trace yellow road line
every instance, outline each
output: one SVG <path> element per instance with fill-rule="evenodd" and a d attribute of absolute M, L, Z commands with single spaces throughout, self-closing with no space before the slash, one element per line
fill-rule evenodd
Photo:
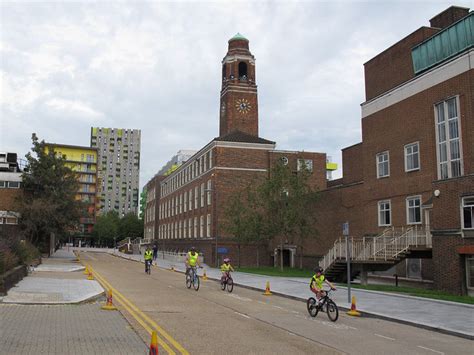
<path fill-rule="evenodd" d="M 133 309 L 140 317 L 150 325 L 162 336 L 171 344 L 182 354 L 189 355 L 189 352 L 185 349 L 170 335 L 154 321 L 149 317 L 145 314 L 122 294 L 119 291 L 112 287 L 110 283 L 103 278 L 100 274 L 93 270 L 93 274 L 99 279 L 99 283 L 102 279 L 102 283 L 108 288 L 112 289 L 113 293 L 119 297 L 123 302 L 125 307 L 125 302 L 129 309 Z M 135 314 L 134 317 L 138 320 Z M 92 270 L 89 265 L 89 269 Z M 151 333 L 151 331 L 148 332 Z"/>

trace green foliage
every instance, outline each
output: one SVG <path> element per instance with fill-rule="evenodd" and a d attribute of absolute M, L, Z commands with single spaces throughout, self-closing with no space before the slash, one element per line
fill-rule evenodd
<path fill-rule="evenodd" d="M 0 275 L 4 273 L 18 265 L 19 261 L 18 257 L 14 254 L 6 240 L 0 239 Z"/>
<path fill-rule="evenodd" d="M 13 243 L 12 250 L 16 255 L 19 259 L 20 263 L 28 265 L 34 260 L 39 259 L 41 255 L 38 249 L 32 244 L 28 241 L 24 240 L 20 240 Z"/>
<path fill-rule="evenodd" d="M 146 209 L 147 193 L 147 189 L 146 191 L 145 187 L 140 195 L 140 213 L 139 217 L 140 219 L 144 219 L 144 213 Z"/>
<path fill-rule="evenodd" d="M 53 149 L 49 149 L 44 141 L 39 142 L 37 136 L 33 132 L 32 139 L 32 151 L 26 155 L 28 163 L 22 176 L 24 193 L 18 201 L 18 210 L 21 214 L 20 225 L 27 238 L 35 245 L 45 250 L 48 245 L 50 233 L 62 234 L 67 230 L 71 230 L 77 227 L 80 217 L 86 213 L 83 203 L 75 199 L 79 186 L 75 173 L 65 164 L 65 160 L 54 153 Z"/>
<path fill-rule="evenodd" d="M 95 240 L 95 244 L 101 245 L 104 244 L 111 246 L 113 245 L 114 237 L 118 237 L 118 233 L 120 220 L 118 213 L 115 211 L 109 211 L 104 215 L 98 216 L 95 223 L 92 235 Z"/>
<path fill-rule="evenodd" d="M 119 239 L 130 238 L 135 239 L 133 238 L 143 237 L 143 233 L 144 229 L 143 220 L 139 219 L 134 213 L 129 213 L 122 218 L 119 223 L 119 227 L 118 231 Z"/>

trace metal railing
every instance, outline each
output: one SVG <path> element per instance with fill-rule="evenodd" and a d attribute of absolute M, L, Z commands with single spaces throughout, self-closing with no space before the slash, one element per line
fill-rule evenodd
<path fill-rule="evenodd" d="M 362 261 L 391 261 L 396 259 L 411 247 L 432 247 L 431 233 L 417 226 L 405 228 L 394 228 L 386 229 L 381 235 L 374 237 L 366 237 L 358 238 L 350 237 L 350 250 L 351 260 Z M 323 258 L 318 265 L 325 270 L 329 267 L 337 260 L 347 260 L 346 241 L 342 237 L 335 241 L 334 245 Z"/>

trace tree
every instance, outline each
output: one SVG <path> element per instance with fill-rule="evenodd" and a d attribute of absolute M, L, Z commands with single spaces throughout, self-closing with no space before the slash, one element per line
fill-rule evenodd
<path fill-rule="evenodd" d="M 50 233 L 62 234 L 67 231 L 77 229 L 80 217 L 86 214 L 85 206 L 79 201 L 75 199 L 79 186 L 75 173 L 65 164 L 65 160 L 61 157 L 56 155 L 53 149 L 49 148 L 44 141 L 40 142 L 34 132 L 32 138 L 33 150 L 26 155 L 27 165 L 22 175 L 22 181 L 24 193 L 17 201 L 19 211 L 21 216 L 19 223 L 25 235 L 31 242 L 42 250 L 46 250 L 48 246 Z"/>
<path fill-rule="evenodd" d="M 144 188 L 141 193 L 140 196 L 140 212 L 139 217 L 140 219 L 144 219 L 144 216 L 146 208 L 147 194 L 147 190 L 148 189 Z"/>
<path fill-rule="evenodd" d="M 118 231 L 118 235 L 119 235 L 121 239 L 128 238 L 133 238 L 143 237 L 144 227 L 143 220 L 139 219 L 135 213 L 129 213 L 120 219 Z"/>
<path fill-rule="evenodd" d="M 115 238 L 118 237 L 118 233 L 120 220 L 118 213 L 115 211 L 110 211 L 105 214 L 97 217 L 92 234 L 94 238 L 94 242 L 99 245 L 103 245 L 101 244 L 104 243 L 111 247 Z"/>

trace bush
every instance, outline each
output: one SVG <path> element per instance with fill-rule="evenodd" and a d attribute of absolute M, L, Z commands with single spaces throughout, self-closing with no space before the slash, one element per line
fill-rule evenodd
<path fill-rule="evenodd" d="M 19 259 L 19 261 L 23 264 L 28 265 L 34 260 L 40 258 L 40 251 L 29 242 L 25 240 L 21 240 L 16 242 L 12 245 L 12 250 L 16 255 Z"/>
<path fill-rule="evenodd" d="M 19 258 L 13 253 L 8 244 L 4 241 L 0 240 L 0 274 L 2 274 L 8 271 L 18 265 L 19 261 Z"/>

